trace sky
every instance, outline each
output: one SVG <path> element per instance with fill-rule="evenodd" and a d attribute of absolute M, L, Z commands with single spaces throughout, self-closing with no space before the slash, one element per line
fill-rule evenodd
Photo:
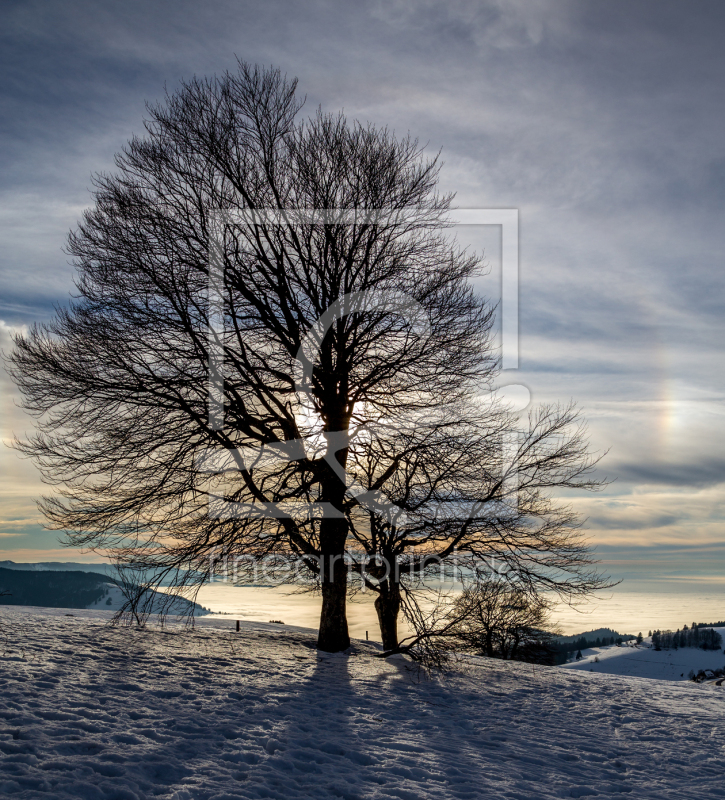
<path fill-rule="evenodd" d="M 599 470 L 612 481 L 602 493 L 568 497 L 587 520 L 587 531 L 606 569 L 632 586 L 646 580 L 666 585 L 719 580 L 725 564 L 725 366 L 723 362 L 725 207 L 725 6 L 720 2 L 518 0 L 341 2 L 204 2 L 5 0 L 0 40 L 0 346 L 7 351 L 13 330 L 50 317 L 72 292 L 74 270 L 62 249 L 68 232 L 90 203 L 91 174 L 113 170 L 113 154 L 142 129 L 146 103 L 159 101 L 183 79 L 235 69 L 235 56 L 298 76 L 307 115 L 320 107 L 418 137 L 431 154 L 442 150 L 441 189 L 456 192 L 460 208 L 517 208 L 520 216 L 520 367 L 503 382 L 526 384 L 535 403 L 575 399 L 589 423 L 593 450 L 606 452 Z M 44 490 L 33 466 L 3 444 L 0 449 L 0 560 L 81 560 L 84 556 L 59 546 L 57 534 L 44 531 L 34 502 Z M 495 300 L 500 289 L 499 228 L 461 230 L 461 239 L 483 249 L 491 271 L 478 288 Z M 6 375 L 0 376 L 0 434 L 4 442 L 32 428 Z"/>

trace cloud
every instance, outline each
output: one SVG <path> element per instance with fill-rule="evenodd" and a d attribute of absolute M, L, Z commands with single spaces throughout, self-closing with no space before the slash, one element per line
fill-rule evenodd
<path fill-rule="evenodd" d="M 37 514 L 34 516 L 30 516 L 22 518 L 4 518 L 0 520 L 0 526 L 2 529 L 0 536 L 8 536 L 25 535 L 29 530 L 33 531 L 37 530 L 42 521 Z"/>
<path fill-rule="evenodd" d="M 567 0 L 374 1 L 343 5 L 324 0 L 304 5 L 274 0 L 254 7 L 229 1 L 164 4 L 33 0 L 8 7 L 0 37 L 1 92 L 0 203 L 0 341 L 4 348 L 13 329 L 47 317 L 72 289 L 73 269 L 61 251 L 66 235 L 90 200 L 88 189 L 92 172 L 112 169 L 112 155 L 141 127 L 145 100 L 157 101 L 182 78 L 234 68 L 234 54 L 299 75 L 309 114 L 318 106 L 419 136 L 434 151 L 443 146 L 442 187 L 459 192 L 459 206 L 520 208 L 520 317 L 521 369 L 506 379 L 528 385 L 536 402 L 575 398 L 589 419 L 594 448 L 611 451 L 600 468 L 617 481 L 606 491 L 619 505 L 588 497 L 579 503 L 597 537 L 629 536 L 660 542 L 694 535 L 712 541 L 725 520 L 719 497 L 725 464 L 723 341 L 725 337 L 725 229 L 720 218 L 725 189 L 721 87 L 725 6 L 705 0 L 694 7 L 668 0 L 576 4 Z M 0 516 L 32 519 L 32 499 L 43 490 L 31 466 L 4 448 L 0 464 L 10 488 L 0 499 Z M 31 424 L 12 404 L 15 388 L 0 374 L 3 438 Z M 497 263 L 480 287 L 495 298 L 501 287 Z"/>
<path fill-rule="evenodd" d="M 31 420 L 19 407 L 20 397 L 14 384 L 0 364 L 0 474 L 4 477 L 0 486 L 0 536 L 16 536 L 32 527 L 38 528 L 39 519 L 35 501 L 45 490 L 33 465 L 26 459 L 21 458 L 9 445 L 16 433 L 21 435 L 32 426 Z M 8 323 L 0 318 L 0 352 L 9 353 L 12 348 L 12 336 L 17 333 L 24 333 L 27 329 L 25 325 Z"/>
<path fill-rule="evenodd" d="M 632 462 L 621 464 L 615 468 L 619 477 L 627 482 L 651 486 L 663 486 L 679 488 L 687 486 L 696 487 L 708 487 L 725 485 L 725 458 L 716 459 L 712 458 L 706 458 L 701 461 L 679 461 L 672 463 L 636 463 Z"/>

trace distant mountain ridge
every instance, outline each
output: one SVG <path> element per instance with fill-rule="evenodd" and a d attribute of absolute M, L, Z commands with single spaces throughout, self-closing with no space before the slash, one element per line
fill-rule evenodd
<path fill-rule="evenodd" d="M 108 575 L 84 571 L 22 570 L 8 569 L 0 567 L 0 589 L 10 593 L 0 598 L 0 604 L 49 607 L 84 608 L 98 601 L 108 592 L 108 587 L 113 584 Z"/>
<path fill-rule="evenodd" d="M 48 562 L 26 563 L 19 563 L 8 560 L 0 561 L 0 568 L 22 571 L 67 571 L 105 574 L 107 576 L 115 575 L 115 568 L 110 564 L 102 562 L 94 563 L 70 562 Z"/>

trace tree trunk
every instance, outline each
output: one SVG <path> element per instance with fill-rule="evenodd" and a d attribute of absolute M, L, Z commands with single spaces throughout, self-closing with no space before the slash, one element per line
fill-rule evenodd
<path fill-rule="evenodd" d="M 347 569 L 344 559 L 344 551 L 347 532 L 347 524 L 345 520 L 337 519 L 323 519 L 321 525 L 320 540 L 321 544 L 320 573 L 322 596 L 322 604 L 317 649 L 327 652 L 342 652 L 350 646 L 350 640 L 346 615 Z"/>
<path fill-rule="evenodd" d="M 333 513 L 322 518 L 320 525 L 320 575 L 322 595 L 322 604 L 317 646 L 319 650 L 327 652 L 340 652 L 349 648 L 350 640 L 346 614 L 347 576 L 348 570 L 344 558 L 348 532 L 348 521 L 343 517 Z M 325 432 L 328 443 L 325 459 L 330 469 L 321 486 L 321 500 L 329 504 L 340 513 L 344 505 L 347 483 L 345 469 L 348 452 L 348 437 L 349 415 L 338 410 L 338 415 L 328 415 L 328 428 Z M 335 467 L 335 460 L 340 467 Z"/>
<path fill-rule="evenodd" d="M 383 650 L 395 650 L 398 646 L 398 636 L 397 623 L 401 602 L 400 585 L 391 581 L 385 581 L 380 586 L 380 592 L 375 601 L 375 605 L 382 637 Z"/>

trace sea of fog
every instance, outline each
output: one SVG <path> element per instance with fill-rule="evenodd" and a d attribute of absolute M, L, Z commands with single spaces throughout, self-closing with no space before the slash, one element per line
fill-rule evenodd
<path fill-rule="evenodd" d="M 675 629 L 694 622 L 715 622 L 725 619 L 725 582 L 704 582 L 693 579 L 679 579 L 665 582 L 659 581 L 638 581 L 635 586 L 619 585 L 585 604 L 573 607 L 560 603 L 556 606 L 552 619 L 567 635 L 603 627 L 613 628 L 621 633 L 635 634 L 655 629 Z M 243 620 L 260 621 L 280 620 L 286 624 L 318 628 L 320 599 L 317 595 L 298 592 L 290 587 L 239 587 L 223 583 L 213 583 L 201 588 L 197 601 L 214 613 Z M 364 639 L 367 631 L 371 640 L 380 640 L 372 593 L 368 592 L 348 601 L 348 617 L 351 637 Z"/>

